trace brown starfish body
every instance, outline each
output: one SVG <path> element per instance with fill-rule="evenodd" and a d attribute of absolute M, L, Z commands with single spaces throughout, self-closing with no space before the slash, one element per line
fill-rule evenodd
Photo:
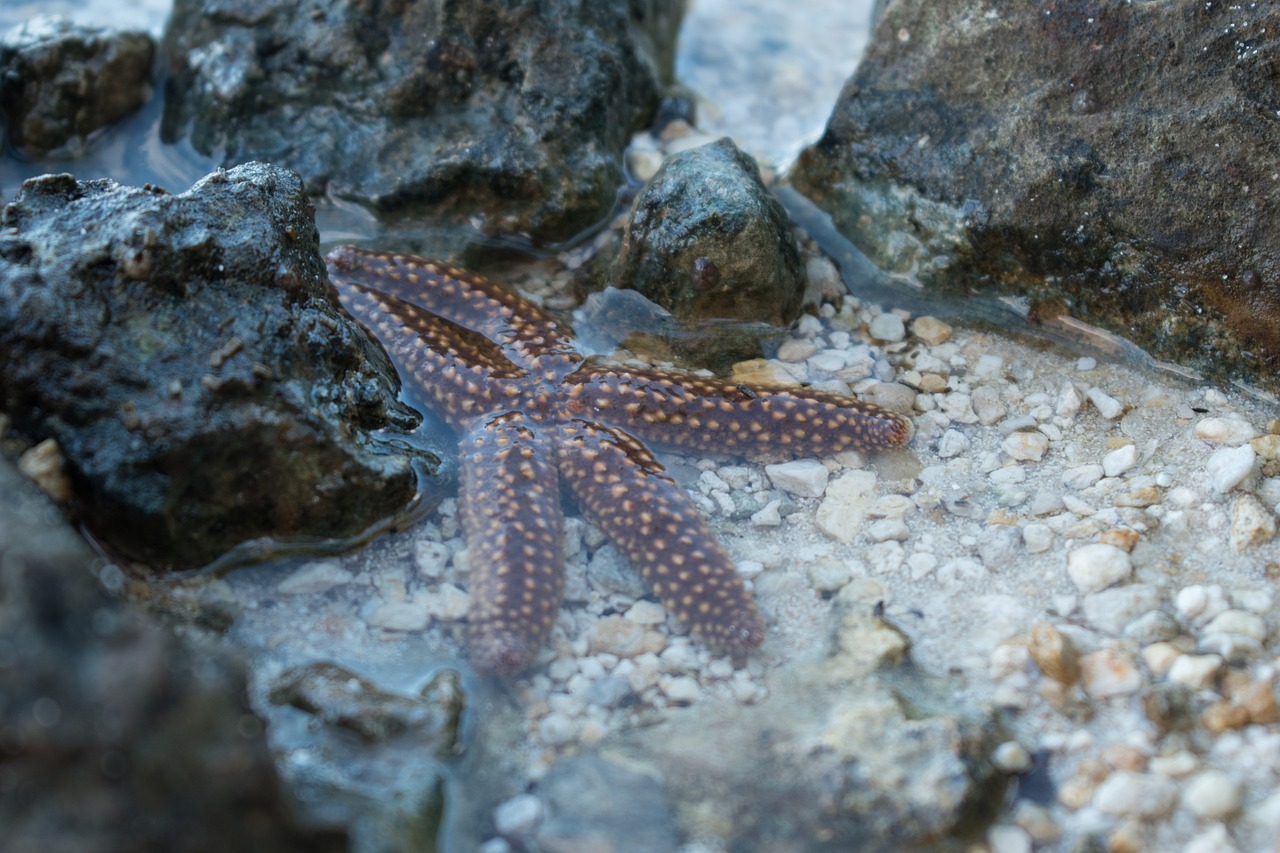
<path fill-rule="evenodd" d="M 847 397 L 785 386 L 737 385 L 674 371 L 600 365 L 577 352 L 571 332 L 548 313 L 474 274 L 429 260 L 342 247 L 327 256 L 329 275 L 345 308 L 380 340 L 408 383 L 460 434 L 460 516 L 470 552 L 472 610 L 468 618 L 468 642 L 473 663 L 481 672 L 506 672 L 525 667 L 542 647 L 556 619 L 564 584 L 562 484 L 574 495 L 585 516 L 615 543 L 666 607 L 713 648 L 739 655 L 763 642 L 764 625 L 731 560 L 702 521 L 684 490 L 668 476 L 643 442 L 693 450 L 750 456 L 886 448 L 908 441 L 908 421 L 893 412 Z"/>

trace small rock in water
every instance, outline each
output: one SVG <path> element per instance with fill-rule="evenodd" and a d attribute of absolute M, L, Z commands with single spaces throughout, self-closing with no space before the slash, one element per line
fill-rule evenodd
<path fill-rule="evenodd" d="M 820 497 L 826 491 L 829 474 L 828 469 L 820 462 L 815 459 L 800 459 L 782 463 L 767 465 L 764 470 L 775 486 L 785 492 L 802 497 Z"/>
<path fill-rule="evenodd" d="M 948 324 L 931 316 L 923 316 L 914 320 L 912 324 L 912 333 L 917 337 L 930 346 L 937 346 L 944 343 L 951 338 L 953 331 Z"/>
<path fill-rule="evenodd" d="M 1112 545 L 1101 543 L 1091 543 L 1075 549 L 1067 555 L 1067 573 L 1079 591 L 1086 594 L 1099 591 L 1128 578 L 1132 571 L 1131 559 L 1128 553 Z"/>
<path fill-rule="evenodd" d="M 277 588 L 282 594 L 317 594 L 352 581 L 352 574 L 335 562 L 322 561 L 305 565 L 283 580 Z"/>
<path fill-rule="evenodd" d="M 1239 446 L 1248 442 L 1259 435 L 1258 431 L 1250 424 L 1237 418 L 1230 418 L 1210 417 L 1202 420 L 1196 424 L 1195 433 L 1197 437 L 1206 441 L 1229 446 Z"/>
<path fill-rule="evenodd" d="M 887 312 L 878 315 L 871 320 L 868 329 L 869 334 L 876 340 L 886 342 L 895 342 L 903 340 L 906 333 L 905 324 L 901 317 Z"/>
<path fill-rule="evenodd" d="M 1256 458 L 1256 453 L 1252 447 L 1246 444 L 1236 448 L 1224 447 L 1214 452 L 1207 461 L 1205 467 L 1212 487 L 1217 494 L 1224 494 L 1236 488 L 1252 472 Z"/>
<path fill-rule="evenodd" d="M 1040 432 L 1021 431 L 1010 434 L 1002 443 L 1002 447 L 1009 456 L 1015 460 L 1037 462 L 1041 460 L 1049 447 L 1049 439 Z"/>
<path fill-rule="evenodd" d="M 1087 391 L 1087 397 L 1097 410 L 1100 416 L 1108 420 L 1114 419 L 1123 413 L 1124 409 L 1123 405 L 1117 400 L 1095 386 Z"/>
<path fill-rule="evenodd" d="M 1104 456 L 1102 464 L 1105 477 L 1117 477 L 1133 468 L 1137 460 L 1137 449 L 1133 444 L 1129 444 L 1111 451 Z"/>

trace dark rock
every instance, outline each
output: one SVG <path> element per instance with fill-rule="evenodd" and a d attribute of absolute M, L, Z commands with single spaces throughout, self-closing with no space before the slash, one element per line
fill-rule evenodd
<path fill-rule="evenodd" d="M 600 3 L 548 2 L 405 3 L 391 0 L 364 3 L 283 1 L 246 4 L 177 0 L 165 36 L 171 69 L 162 135 L 168 140 L 188 139 L 203 154 L 225 149 L 226 165 L 260 157 L 300 171 L 311 192 L 357 201 L 392 216 L 431 220 L 433 226 L 478 224 L 483 233 L 521 233 L 543 242 L 567 239 L 607 216 L 624 177 L 621 155 L 631 133 L 648 122 L 673 64 L 672 52 L 683 6 L 675 0 Z"/>
<path fill-rule="evenodd" d="M 613 748 L 625 757 L 660 772 L 679 811 L 681 831 L 692 837 L 719 837 L 729 850 L 770 849 L 888 851 L 940 849 L 944 839 L 960 842 L 980 832 L 1003 800 L 1004 780 L 988 759 L 1001 737 L 990 712 L 962 706 L 951 699 L 952 688 L 909 667 L 909 642 L 896 628 L 870 614 L 848 610 L 836 615 L 830 647 L 822 654 L 771 674 L 769 699 L 756 706 L 717 705 L 670 711 L 668 721 L 625 735 Z"/>
<path fill-rule="evenodd" d="M 197 640 L 177 638 L 103 591 L 93 573 L 98 565 L 80 538 L 63 524 L 56 509 L 7 463 L 0 460 L 0 716 L 0 826 L 4 827 L 3 849 L 10 852 L 162 850 L 201 853 L 232 849 L 334 851 L 347 849 L 342 832 L 300 829 L 281 793 L 261 724 L 248 705 L 240 661 L 218 646 Z"/>
<path fill-rule="evenodd" d="M 1280 373 L 1280 216 L 1280 146 L 1275 145 L 1280 8 L 1196 2 L 1118 4 L 1038 2 L 983 16 L 962 0 L 898 0 L 885 5 L 866 56 L 843 92 L 822 139 L 801 156 L 794 184 L 832 214 L 838 227 L 882 269 L 912 276 L 935 292 L 1021 294 L 1028 298 L 1031 315 L 1048 324 L 1063 312 L 1131 339 L 1157 356 L 1218 376 L 1248 374 L 1275 389 Z"/>
<path fill-rule="evenodd" d="M 297 176 L 273 167 L 253 164 L 211 175 L 181 195 L 105 181 L 76 182 L 69 174 L 32 179 L 4 210 L 0 249 L 0 407 L 29 439 L 56 439 L 75 493 L 73 506 L 97 537 L 125 556 L 160 565 L 197 566 L 254 537 L 322 538 L 352 536 L 407 505 L 416 484 L 409 457 L 375 448 L 369 432 L 392 425 L 407 429 L 416 422 L 412 413 L 393 404 L 396 380 L 384 353 L 329 299 L 316 231 Z"/>
<path fill-rule="evenodd" d="M 558 761 L 547 773 L 536 792 L 543 804 L 544 817 L 537 834 L 538 849 L 550 853 L 570 853 L 590 850 L 599 853 L 623 853 L 645 851 L 675 850 L 678 845 L 673 813 L 659 779 L 638 770 L 596 755 L 584 755 Z"/>
<path fill-rule="evenodd" d="M 154 40 L 145 32 L 86 27 L 62 18 L 43 16 L 32 19 L 9 31 L 0 42 L 0 107 L 7 121 L 10 142 L 29 157 L 77 158 L 87 146 L 90 135 L 137 110 L 151 94 L 150 73 L 155 50 Z"/>
<path fill-rule="evenodd" d="M 756 162 L 726 138 L 670 156 L 635 199 L 622 239 L 612 253 L 605 251 L 597 267 L 611 286 L 633 290 L 672 315 L 685 341 L 676 340 L 676 353 L 687 358 L 696 351 L 699 363 L 718 365 L 760 355 L 760 337 L 778 333 L 798 317 L 805 289 L 804 271 L 785 210 L 765 189 Z"/>

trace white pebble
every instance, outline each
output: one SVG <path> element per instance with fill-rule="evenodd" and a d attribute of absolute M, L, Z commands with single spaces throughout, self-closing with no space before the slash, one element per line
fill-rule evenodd
<path fill-rule="evenodd" d="M 1002 444 L 1002 449 L 1012 458 L 1019 461 L 1030 461 L 1037 462 L 1042 459 L 1049 446 L 1049 439 L 1040 432 L 1019 431 L 1009 435 Z"/>
<path fill-rule="evenodd" d="M 1077 370 L 1081 372 L 1086 372 L 1095 369 L 1097 366 L 1097 362 L 1095 358 L 1088 356 L 1078 358 L 1076 366 Z"/>
<path fill-rule="evenodd" d="M 970 439 L 962 433 L 954 429 L 948 429 L 939 439 L 937 453 L 940 458 L 946 459 L 955 457 L 965 452 L 970 446 Z"/>
<path fill-rule="evenodd" d="M 987 840 L 991 853 L 1032 853 L 1032 839 L 1028 832 L 1021 827 L 1011 824 L 996 824 L 989 828 L 987 834 Z"/>
<path fill-rule="evenodd" d="M 1168 671 L 1168 679 L 1186 685 L 1196 690 L 1203 689 L 1210 686 L 1222 665 L 1222 658 L 1217 655 L 1195 655 L 1183 654 L 1174 660 Z"/>
<path fill-rule="evenodd" d="M 427 609 L 431 616 L 446 622 L 459 621 L 467 616 L 470 610 L 470 594 L 455 585 L 445 583 L 432 590 L 425 596 Z"/>
<path fill-rule="evenodd" d="M 1094 698 L 1103 698 L 1129 695 L 1139 690 L 1143 683 L 1143 677 L 1133 657 L 1128 653 L 1118 649 L 1103 649 L 1086 656 L 1080 661 L 1081 682 L 1087 694 Z"/>
<path fill-rule="evenodd" d="M 790 461 L 766 466 L 765 470 L 774 486 L 787 493 L 802 497 L 821 497 L 826 489 L 829 475 L 828 469 L 818 460 L 809 458 Z"/>
<path fill-rule="evenodd" d="M 1095 386 L 1087 390 L 1087 397 L 1104 419 L 1111 420 L 1123 413 L 1123 405 L 1117 400 Z"/>
<path fill-rule="evenodd" d="M 666 619 L 666 611 L 664 606 L 660 603 L 641 599 L 635 602 L 625 613 L 625 619 L 644 625 L 658 625 L 664 623 Z"/>
<path fill-rule="evenodd" d="M 1066 469 L 1062 478 L 1064 486 L 1074 490 L 1081 490 L 1093 485 L 1104 476 L 1105 471 L 1102 465 L 1096 464 L 1087 464 Z"/>
<path fill-rule="evenodd" d="M 959 392 L 954 392 L 943 395 L 940 404 L 941 411 L 954 422 L 970 424 L 978 421 L 977 414 L 973 411 L 971 395 Z"/>
<path fill-rule="evenodd" d="M 876 476 L 874 470 L 858 469 L 845 472 L 831 482 L 826 491 L 826 496 L 818 508 L 815 518 L 818 527 L 829 536 L 841 542 L 850 542 L 861 531 L 867 512 L 874 503 Z"/>
<path fill-rule="evenodd" d="M 1186 783 L 1182 796 L 1182 805 L 1200 818 L 1211 820 L 1221 820 L 1229 817 L 1240 809 L 1243 799 L 1242 783 L 1221 770 L 1207 769 L 1190 778 Z"/>
<path fill-rule="evenodd" d="M 868 331 L 873 339 L 886 342 L 897 342 L 903 340 L 906 333 L 905 324 L 901 317 L 891 313 L 882 313 L 873 318 L 868 327 Z"/>
<path fill-rule="evenodd" d="M 285 594 L 297 594 L 301 595 L 322 593 L 337 586 L 344 585 L 352 580 L 352 574 L 334 562 L 313 562 L 302 567 L 283 580 L 277 587 L 278 591 Z"/>
<path fill-rule="evenodd" d="M 1115 771 L 1095 791 L 1093 804 L 1102 813 L 1117 817 L 1151 818 L 1163 816 L 1171 811 L 1178 798 L 1178 784 L 1167 777 L 1124 771 Z"/>
<path fill-rule="evenodd" d="M 1197 834 L 1181 849 L 1180 853 L 1239 853 L 1239 849 L 1232 839 L 1225 825 L 1221 823 L 1213 823 Z"/>
<path fill-rule="evenodd" d="M 1074 418 L 1079 412 L 1083 403 L 1083 398 L 1077 389 L 1072 384 L 1067 383 L 1062 388 L 1054 404 L 1054 412 L 1056 416 L 1069 420 Z"/>
<path fill-rule="evenodd" d="M 373 627 L 399 631 L 423 631 L 430 622 L 431 617 L 425 599 L 408 602 L 395 602 L 380 604 L 368 618 L 368 624 Z"/>
<path fill-rule="evenodd" d="M 1204 627 L 1204 634 L 1232 634 L 1247 637 L 1262 643 L 1266 638 L 1267 629 L 1265 621 L 1259 615 L 1241 610 L 1228 609 L 1218 614 Z"/>
<path fill-rule="evenodd" d="M 1091 543 L 1075 549 L 1067 555 L 1067 573 L 1079 591 L 1086 594 L 1099 591 L 1128 578 L 1132 570 L 1130 554 L 1117 547 L 1103 543 Z"/>
<path fill-rule="evenodd" d="M 1183 618 L 1198 625 L 1203 625 L 1230 607 L 1221 588 L 1216 585 L 1207 586 L 1195 584 L 1180 589 L 1174 599 L 1174 605 Z"/>
<path fill-rule="evenodd" d="M 1219 494 L 1224 494 L 1235 488 L 1252 472 L 1256 458 L 1256 453 L 1252 447 L 1246 444 L 1235 448 L 1228 447 L 1220 448 L 1211 455 L 1205 465 L 1211 486 Z"/>
<path fill-rule="evenodd" d="M 494 812 L 494 827 L 500 835 L 511 837 L 524 837 L 530 835 L 542 817 L 542 806 L 538 797 L 532 794 L 521 794 L 499 805 Z"/>
<path fill-rule="evenodd" d="M 431 540 L 424 540 L 416 544 L 414 554 L 416 567 L 419 573 L 428 578 L 438 578 L 443 572 L 448 562 L 450 555 L 449 549 L 444 543 Z"/>
<path fill-rule="evenodd" d="M 807 575 L 811 587 L 820 592 L 835 592 L 849 583 L 852 576 L 851 568 L 847 562 L 841 560 L 825 559 L 810 564 L 807 569 Z"/>
<path fill-rule="evenodd" d="M 886 518 L 873 522 L 867 529 L 868 537 L 874 542 L 882 542 L 892 540 L 902 542 L 907 540 L 910 535 L 909 528 L 901 518 Z"/>
<path fill-rule="evenodd" d="M 1013 774 L 1026 772 L 1032 765 L 1031 757 L 1026 748 L 1016 741 L 1006 741 L 998 746 L 992 753 L 992 762 L 1001 772 Z"/>
<path fill-rule="evenodd" d="M 1250 424 L 1240 419 L 1231 417 L 1227 418 L 1211 417 L 1201 420 L 1196 424 L 1195 431 L 1197 438 L 1219 444 L 1230 446 L 1239 446 L 1258 436 L 1258 431 Z"/>
<path fill-rule="evenodd" d="M 1137 460 L 1137 449 L 1135 445 L 1129 444 L 1108 452 L 1103 458 L 1102 465 L 1105 476 L 1110 477 L 1117 477 L 1133 468 Z"/>
<path fill-rule="evenodd" d="M 1022 528 L 1022 534 L 1025 548 L 1029 554 L 1043 553 L 1051 547 L 1053 540 L 1053 532 L 1047 525 L 1039 523 L 1029 523 Z"/>
<path fill-rule="evenodd" d="M 696 702 L 701 696 L 701 688 L 696 679 L 688 676 L 679 676 L 675 677 L 664 677 L 659 682 L 659 687 L 668 700 L 676 704 L 685 705 Z"/>
<path fill-rule="evenodd" d="M 551 746 L 560 746 L 572 742 L 577 735 L 578 725 L 574 719 L 563 713 L 554 711 L 545 716 L 539 725 L 539 733 L 544 743 Z"/>

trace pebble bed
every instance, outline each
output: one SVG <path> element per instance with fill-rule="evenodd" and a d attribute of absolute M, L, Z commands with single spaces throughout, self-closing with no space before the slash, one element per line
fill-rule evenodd
<path fill-rule="evenodd" d="M 510 685 L 527 723 L 525 774 L 534 783 L 555 760 L 661 716 L 667 707 L 764 699 L 763 675 L 818 644 L 832 605 L 877 606 L 913 639 L 916 664 L 960 683 L 964 700 L 1001 708 L 1010 740 L 995 754 L 999 768 L 1025 781 L 984 839 L 990 853 L 1076 849 L 1084 838 L 1104 839 L 1108 850 L 1273 851 L 1280 824 L 1280 735 L 1273 589 L 1280 553 L 1274 534 L 1280 499 L 1280 421 L 1267 403 L 1235 392 L 1177 384 L 1121 367 L 950 325 L 934 318 L 901 316 L 847 297 L 804 317 L 774 358 L 737 365 L 742 380 L 793 381 L 865 397 L 910 414 L 917 431 L 907 451 L 763 463 L 663 456 L 734 558 L 769 624 L 766 644 L 741 667 L 711 653 L 655 602 L 604 535 L 573 514 L 566 523 L 567 593 L 554 635 L 530 673 Z M 451 498 L 418 526 L 348 557 L 307 561 L 288 573 L 238 572 L 217 583 L 247 609 L 235 632 L 264 655 L 263 677 L 321 653 L 378 668 L 378 659 L 404 659 L 406 638 L 440 655 L 463 654 L 462 634 L 469 605 L 467 551 Z M 498 807 L 486 853 L 517 849 L 537 831 L 538 801 L 525 793 Z M 838 292 L 836 268 L 815 253 L 807 265 L 814 292 Z M 555 280 L 524 283 L 527 296 L 553 305 L 561 298 Z"/>

